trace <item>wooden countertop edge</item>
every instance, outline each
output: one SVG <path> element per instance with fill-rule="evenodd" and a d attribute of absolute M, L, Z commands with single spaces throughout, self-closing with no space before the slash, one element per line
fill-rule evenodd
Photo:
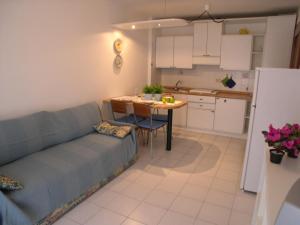
<path fill-rule="evenodd" d="M 252 93 L 248 92 L 234 91 L 218 90 L 217 89 L 215 94 L 207 93 L 186 93 L 178 91 L 168 90 L 165 93 L 179 94 L 186 95 L 206 96 L 210 96 L 214 97 L 238 99 L 250 101 L 252 100 Z M 188 91 L 192 89 L 190 88 L 184 87 L 179 89 L 184 90 Z M 165 88 L 173 88 L 175 87 L 171 87 L 165 86 Z"/>
<path fill-rule="evenodd" d="M 171 105 L 167 103 L 166 104 L 162 104 L 148 103 L 151 104 L 153 108 L 162 109 L 177 109 L 182 107 L 186 105 L 187 105 L 187 101 L 181 100 L 179 100 L 181 101 L 176 104 Z M 103 103 L 110 103 L 111 99 L 115 98 L 117 97 L 111 97 L 113 98 L 108 98 L 103 100 Z M 132 103 L 132 101 L 128 100 L 121 100 L 127 103 Z"/>
<path fill-rule="evenodd" d="M 187 101 L 179 100 L 182 102 L 175 105 L 161 104 L 155 104 L 154 103 L 153 108 L 162 109 L 177 109 L 182 107 L 186 105 L 187 105 Z"/>

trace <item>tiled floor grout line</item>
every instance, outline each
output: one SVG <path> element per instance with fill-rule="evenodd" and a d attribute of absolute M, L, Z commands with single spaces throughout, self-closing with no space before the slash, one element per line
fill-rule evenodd
<path fill-rule="evenodd" d="M 207 202 L 207 198 L 206 198 L 203 203 L 201 208 L 198 213 L 199 214 L 195 217 L 198 218 L 200 214 L 204 204 L 206 203 L 210 203 L 209 204 L 224 208 L 226 209 L 230 209 L 230 212 L 229 217 L 227 223 L 227 225 L 229 225 L 233 209 L 234 205 L 234 201 L 232 204 L 230 208 L 228 207 L 221 206 L 210 202 Z M 227 152 L 229 146 L 232 139 L 231 138 L 229 142 L 228 142 L 224 152 L 224 154 Z M 208 193 L 212 188 L 213 182 L 212 181 L 208 189 Z M 218 165 L 218 167 L 217 171 L 219 171 L 221 165 Z M 234 200 L 235 200 L 236 196 L 236 195 L 236 194 L 232 196 L 234 196 Z M 223 156 L 221 160 L 222 161 L 224 160 L 224 156 Z M 216 176 L 216 174 L 214 177 L 215 180 Z M 223 192 L 224 193 L 228 194 L 229 193 Z M 197 218 L 196 220 L 193 222 L 196 222 Z M 208 150 L 209 151 L 210 147 Z M 207 222 L 209 222 L 208 220 Z M 211 221 L 210 223 L 212 223 Z"/>
<path fill-rule="evenodd" d="M 187 178 L 184 184 L 180 190 L 180 191 L 177 192 L 177 194 L 175 194 L 175 197 L 172 202 L 168 208 L 162 208 L 166 210 L 162 217 L 160 219 L 158 223 L 156 224 L 159 225 L 160 223 L 168 212 L 171 211 L 172 211 L 171 208 L 176 200 L 180 195 L 181 192 L 184 188 L 187 183 L 187 179 L 188 180 Z M 152 205 L 158 207 L 159 207 L 159 206 L 151 204 L 151 203 L 146 202 L 144 203 Z M 194 218 L 193 219 L 193 223 L 194 223 L 197 217 L 196 217 Z M 155 190 L 158 185 L 151 191 L 152 193 L 153 191 L 154 190 Z M 179 214 L 181 214 L 185 216 L 188 216 L 181 213 Z M 176 163 L 180 162 L 179 161 L 178 159 Z M 175 193 L 169 192 L 170 193 L 174 194 Z M 145 201 L 144 199 L 143 202 Z M 176 212 L 178 213 L 180 212 Z"/>
<path fill-rule="evenodd" d="M 229 215 L 227 223 L 227 225 L 230 225 L 230 223 L 232 212 L 234 205 L 234 203 L 236 195 L 235 193 L 234 197 L 233 202 L 231 206 Z M 232 142 L 232 140 L 231 138 L 228 144 L 224 153 L 225 154 L 227 152 L 231 142 Z M 221 170 L 220 169 L 220 164 L 219 166 L 217 171 Z M 222 162 L 224 159 L 223 157 Z"/>
<path fill-rule="evenodd" d="M 207 199 L 204 199 L 200 208 L 196 216 L 195 215 L 194 223 L 193 223 L 194 225 L 197 221 L 198 217 L 199 217 L 204 205 L 206 201 L 205 200 Z M 209 184 L 208 193 L 210 189 L 211 189 L 213 181 L 212 181 L 210 185 Z M 206 153 L 209 151 L 212 146 L 212 144 L 210 144 L 209 148 L 208 148 Z M 214 179 L 216 175 L 214 175 L 213 178 Z M 207 222 L 209 222 L 208 220 Z M 205 158 L 205 155 L 204 156 Z"/>

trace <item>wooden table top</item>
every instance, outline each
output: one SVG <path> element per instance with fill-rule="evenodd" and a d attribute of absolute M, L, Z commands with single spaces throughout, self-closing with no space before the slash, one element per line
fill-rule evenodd
<path fill-rule="evenodd" d="M 147 100 L 140 98 L 142 97 L 134 96 L 120 96 L 122 97 L 117 97 L 109 99 L 104 100 L 104 102 L 109 102 L 111 99 L 123 101 L 130 103 L 132 102 L 150 104 L 152 108 L 159 109 L 177 109 L 182 107 L 187 104 L 187 101 L 179 100 L 175 100 L 175 102 L 173 103 L 164 103 L 161 101 Z"/>

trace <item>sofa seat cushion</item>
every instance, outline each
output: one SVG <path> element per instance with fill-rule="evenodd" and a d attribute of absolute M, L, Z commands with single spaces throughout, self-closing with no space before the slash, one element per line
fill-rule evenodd
<path fill-rule="evenodd" d="M 0 168 L 0 174 L 5 174 L 13 177 L 18 180 L 24 185 L 24 189 L 14 192 L 8 193 L 7 196 L 22 210 L 36 223 L 41 220 L 56 209 L 71 201 L 85 192 L 88 188 L 113 175 L 116 170 L 128 164 L 128 162 L 134 158 L 136 151 L 135 139 L 130 135 L 122 139 L 93 133 L 70 142 L 55 146 L 46 150 L 35 153 L 12 163 L 6 165 Z"/>

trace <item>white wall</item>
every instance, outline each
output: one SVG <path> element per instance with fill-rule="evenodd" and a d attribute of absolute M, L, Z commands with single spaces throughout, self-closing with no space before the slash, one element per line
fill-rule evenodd
<path fill-rule="evenodd" d="M 0 119 L 10 118 L 42 110 L 54 110 L 95 100 L 100 100 L 108 97 L 134 93 L 140 90 L 147 80 L 147 32 L 136 31 L 123 34 L 112 29 L 110 24 L 124 20 L 125 10 L 113 1 L 103 0 L 2 0 L 0 5 Z M 114 56 L 113 41 L 120 36 L 124 43 L 124 50 L 122 54 L 124 61 L 124 65 L 120 71 L 114 69 L 113 64 Z"/>

